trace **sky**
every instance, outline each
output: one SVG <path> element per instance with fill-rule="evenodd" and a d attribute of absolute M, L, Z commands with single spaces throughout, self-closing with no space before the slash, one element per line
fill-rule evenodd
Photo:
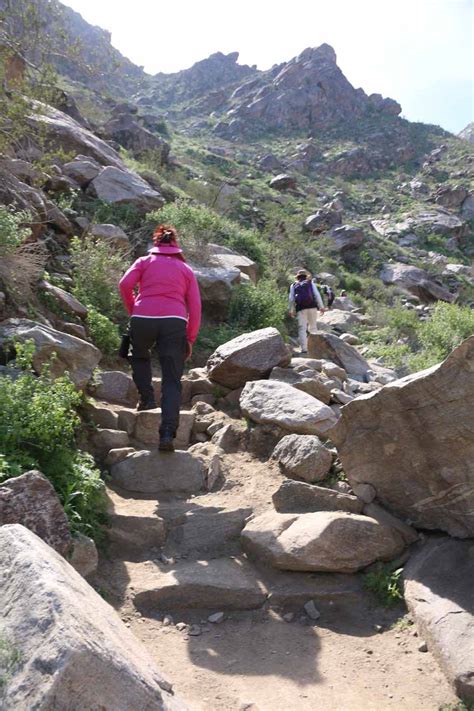
<path fill-rule="evenodd" d="M 77 11 L 90 23 L 112 32 L 112 44 L 124 55 L 150 73 L 180 71 L 215 52 L 239 52 L 239 63 L 255 65 L 261 70 L 290 59 L 308 47 L 315 47 L 325 42 L 334 47 L 341 70 L 356 88 L 361 87 L 369 94 L 374 92 L 395 98 L 402 106 L 402 114 L 409 120 L 437 124 L 456 134 L 474 119 L 474 0 L 324 0 L 296 0 L 278 3 L 273 0 L 164 0 L 135 0 L 131 3 L 118 0 L 62 0 L 65 4 Z"/>

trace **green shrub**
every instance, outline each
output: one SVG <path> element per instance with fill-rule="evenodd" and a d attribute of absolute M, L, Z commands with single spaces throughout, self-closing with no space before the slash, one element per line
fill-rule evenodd
<path fill-rule="evenodd" d="M 194 348 L 195 351 L 204 351 L 207 353 L 211 353 L 223 344 L 239 335 L 242 331 L 235 327 L 227 324 L 220 324 L 216 326 L 205 326 L 201 328 Z"/>
<path fill-rule="evenodd" d="M 229 322 L 243 331 L 250 331 L 272 326 L 284 333 L 286 332 L 284 323 L 287 310 L 287 298 L 279 290 L 275 282 L 268 280 L 262 280 L 256 285 L 240 285 L 233 292 L 230 305 Z"/>
<path fill-rule="evenodd" d="M 134 205 L 120 205 L 114 204 L 100 200 L 96 200 L 92 202 L 89 200 L 85 206 L 93 222 L 97 223 L 112 224 L 120 226 L 125 230 L 139 228 L 142 222 L 142 216 L 139 210 Z"/>
<path fill-rule="evenodd" d="M 418 335 L 420 347 L 419 352 L 410 358 L 410 365 L 414 371 L 430 367 L 445 359 L 453 349 L 457 347 L 463 340 L 474 334 L 474 311 L 469 307 L 464 307 L 454 304 L 438 303 L 430 319 L 420 324 Z"/>
<path fill-rule="evenodd" d="M 3 256 L 10 254 L 29 236 L 30 230 L 23 225 L 32 219 L 27 212 L 16 212 L 0 204 L 0 254 Z"/>
<path fill-rule="evenodd" d="M 401 578 L 402 568 L 392 571 L 382 564 L 380 562 L 376 567 L 365 575 L 364 584 L 367 589 L 374 593 L 382 604 L 386 606 L 391 606 L 396 604 L 403 599 L 401 588 Z"/>
<path fill-rule="evenodd" d="M 109 245 L 104 242 L 96 241 L 90 236 L 83 239 L 75 238 L 71 241 L 71 256 L 74 281 L 73 293 L 83 304 L 88 304 L 110 320 L 117 321 L 126 319 L 118 289 L 118 283 L 121 276 L 129 265 L 129 261 L 121 250 L 111 250 Z"/>
<path fill-rule="evenodd" d="M 15 345 L 17 352 L 16 366 L 28 368 L 14 382 L 6 377 L 0 377 L 0 481 L 19 475 L 31 468 L 39 469 L 52 483 L 65 509 L 73 532 L 82 532 L 98 539 L 101 533 L 100 524 L 105 521 L 104 486 L 91 456 L 76 450 L 75 435 L 80 423 L 76 410 L 81 401 L 81 396 L 67 375 L 55 379 L 50 375 L 51 364 L 44 367 L 40 375 L 36 376 L 30 368 L 34 344 Z"/>
<path fill-rule="evenodd" d="M 251 258 L 262 267 L 265 261 L 264 251 L 261 240 L 255 231 L 242 228 L 230 220 L 221 216 L 208 207 L 193 205 L 185 200 L 177 200 L 177 201 L 149 214 L 146 219 L 154 224 L 161 223 L 174 225 L 177 229 L 184 247 L 191 257 L 198 259 L 200 255 L 205 254 L 207 245 L 214 242 L 225 245 Z"/>
<path fill-rule="evenodd" d="M 87 322 L 90 335 L 94 344 L 106 355 L 112 355 L 118 351 L 120 344 L 120 336 L 117 326 L 106 316 L 97 311 L 93 306 L 89 305 L 88 310 Z"/>

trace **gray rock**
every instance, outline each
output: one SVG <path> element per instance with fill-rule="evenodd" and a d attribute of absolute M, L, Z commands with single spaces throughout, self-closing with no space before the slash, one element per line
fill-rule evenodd
<path fill-rule="evenodd" d="M 283 437 L 273 451 L 272 458 L 278 462 L 280 469 L 284 475 L 290 478 L 302 479 L 307 482 L 321 481 L 328 475 L 332 462 L 332 454 L 315 435 L 303 435 L 293 434 Z"/>
<path fill-rule="evenodd" d="M 438 300 L 442 300 L 450 303 L 455 300 L 455 295 L 450 293 L 447 289 L 440 285 L 424 270 L 410 265 L 399 263 L 385 264 L 379 276 L 385 284 L 393 284 L 420 298 L 423 302 L 428 303 Z"/>
<path fill-rule="evenodd" d="M 20 524 L 33 532 L 61 555 L 66 556 L 71 547 L 72 539 L 67 518 L 59 499 L 53 487 L 46 477 L 39 471 L 32 470 L 18 477 L 6 480 L 0 484 L 0 527 L 9 524 Z"/>
<path fill-rule="evenodd" d="M 472 583 L 474 576 L 474 542 L 453 540 L 448 538 L 435 538 L 427 542 L 410 560 L 403 570 L 405 600 L 418 628 L 420 634 L 439 663 L 458 696 L 468 704 L 474 702 L 474 599 Z"/>
<path fill-rule="evenodd" d="M 84 157 L 77 156 L 74 160 L 63 165 L 63 173 L 74 180 L 80 187 L 85 188 L 98 174 L 102 168 L 102 166 L 94 160 Z"/>
<path fill-rule="evenodd" d="M 280 333 L 274 328 L 270 327 L 244 334 L 220 346 L 210 357 L 207 364 L 207 368 L 210 379 L 232 389 L 239 388 L 248 381 L 255 380 L 268 376 L 274 367 L 288 365 L 291 357 Z"/>
<path fill-rule="evenodd" d="M 327 330 L 332 329 L 341 332 L 351 331 L 367 321 L 367 318 L 359 314 L 333 308 L 318 317 L 318 328 L 322 330 Z"/>
<path fill-rule="evenodd" d="M 118 226 L 111 224 L 92 224 L 88 229 L 89 234 L 98 239 L 107 243 L 112 247 L 125 250 L 131 249 L 128 237 L 124 230 Z"/>
<path fill-rule="evenodd" d="M 313 600 L 311 600 L 306 603 L 305 602 L 304 608 L 306 613 L 310 619 L 314 620 L 318 620 L 320 618 L 321 614 L 317 608 Z"/>
<path fill-rule="evenodd" d="M 97 428 L 91 435 L 89 440 L 93 454 L 100 460 L 104 459 L 111 449 L 127 448 L 129 444 L 129 437 L 126 431 L 114 429 L 105 429 Z"/>
<path fill-rule="evenodd" d="M 366 380 L 370 366 L 367 362 L 354 347 L 349 345 L 333 334 L 320 334 L 309 334 L 308 341 L 308 352 L 310 357 L 316 358 L 325 359 L 343 368 L 348 374 L 356 379 Z"/>
<path fill-rule="evenodd" d="M 356 249 L 364 243 L 365 239 L 365 235 L 362 229 L 358 227 L 347 225 L 343 225 L 333 228 L 328 234 L 328 235 L 332 248 L 342 253 L 347 251 Z"/>
<path fill-rule="evenodd" d="M 344 407 L 338 424 L 331 432 L 331 439 L 336 444 L 342 464 L 351 484 L 366 483 L 375 486 L 378 501 L 401 518 L 411 520 L 416 527 L 444 530 L 454 536 L 465 537 L 474 536 L 474 520 L 472 513 L 474 506 L 474 440 L 470 434 L 474 427 L 474 412 L 471 404 L 474 398 L 474 335 L 465 341 L 441 364 L 389 384 L 378 391 L 358 398 Z"/>
<path fill-rule="evenodd" d="M 239 550 L 239 539 L 246 520 L 252 512 L 252 508 L 246 508 L 209 510 L 197 508 L 188 512 L 183 516 L 184 520 L 171 530 L 167 538 L 166 551 L 196 558 L 202 557 L 207 559 L 224 555 L 237 554 Z"/>
<path fill-rule="evenodd" d="M 270 180 L 269 185 L 276 190 L 281 191 L 292 190 L 296 188 L 296 178 L 287 174 L 283 173 L 276 176 Z"/>
<path fill-rule="evenodd" d="M 87 191 L 92 196 L 109 203 L 117 205 L 131 205 L 143 212 L 159 209 L 165 203 L 160 193 L 151 188 L 149 184 L 133 172 L 113 166 L 106 166 L 88 186 Z"/>
<path fill-rule="evenodd" d="M 200 289 L 202 303 L 205 313 L 214 320 L 225 320 L 228 313 L 230 301 L 234 287 L 241 282 L 241 273 L 240 269 L 233 267 L 224 268 L 222 267 L 211 267 L 197 266 L 193 265 L 193 270 L 197 278 Z"/>
<path fill-rule="evenodd" d="M 126 405 L 133 407 L 137 404 L 138 396 L 135 385 L 130 375 L 122 371 L 101 371 L 96 378 L 96 384 L 94 387 L 94 394 L 97 399 L 120 404 Z"/>
<path fill-rule="evenodd" d="M 405 544 L 398 531 L 381 525 L 373 519 L 365 516 L 343 512 L 320 511 L 315 513 L 297 514 L 281 514 L 274 512 L 268 512 L 253 519 L 247 524 L 242 533 L 242 545 L 246 552 L 268 563 L 275 568 L 287 570 L 352 573 L 364 568 L 377 560 L 389 560 L 395 558 L 403 551 Z"/>
<path fill-rule="evenodd" d="M 63 289 L 53 285 L 44 280 L 40 282 L 40 288 L 50 296 L 62 310 L 73 315 L 77 316 L 82 319 L 86 318 L 89 310 L 71 294 Z"/>
<path fill-rule="evenodd" d="M 76 707 L 120 711 L 136 708 L 164 711 L 177 711 L 186 707 L 172 694 L 170 684 L 163 679 L 143 646 L 121 621 L 111 606 L 105 602 L 67 562 L 30 531 L 17 524 L 0 527 L 0 591 L 2 602 L 0 617 L 3 638 L 11 641 L 12 650 L 19 660 L 9 671 L 2 689 L 3 708 L 13 709 L 64 709 Z"/>
<path fill-rule="evenodd" d="M 74 384 L 83 389 L 89 380 L 101 357 L 100 351 L 90 343 L 42 324 L 26 319 L 9 319 L 0 323 L 0 351 L 7 348 L 7 344 L 17 338 L 21 343 L 32 339 L 36 347 L 33 357 L 33 365 L 36 371 L 40 371 L 44 363 L 49 360 L 53 352 L 57 356 L 53 362 L 51 371 L 52 375 L 57 377 L 67 371 Z"/>
<path fill-rule="evenodd" d="M 186 452 L 178 451 L 171 453 L 144 450 L 135 452 L 116 464 L 112 465 L 110 473 L 114 482 L 128 491 L 155 494 L 167 492 L 180 493 L 196 493 L 201 490 L 204 484 L 205 474 L 203 465 L 199 460 Z"/>
<path fill-rule="evenodd" d="M 134 438 L 143 444 L 150 445 L 157 445 L 159 442 L 159 432 L 162 414 L 161 409 L 157 408 L 152 410 L 147 410 L 134 413 L 135 421 L 133 432 Z M 175 446 L 179 449 L 185 448 L 189 445 L 195 417 L 194 412 L 181 410 L 179 418 L 179 424 L 176 433 Z"/>
<path fill-rule="evenodd" d="M 222 245 L 214 244 L 209 244 L 208 247 L 210 251 L 210 259 L 213 265 L 227 270 L 232 269 L 238 269 L 249 277 L 253 283 L 257 283 L 258 273 L 258 265 L 246 256 L 239 254 L 233 250 Z"/>
<path fill-rule="evenodd" d="M 70 563 L 73 567 L 82 577 L 86 578 L 91 575 L 96 571 L 98 564 L 98 552 L 94 541 L 90 538 L 82 534 L 79 534 L 74 537 L 72 552 L 69 559 Z"/>
<path fill-rule="evenodd" d="M 324 378 L 312 368 L 304 369 L 300 366 L 298 370 L 291 368 L 283 368 L 277 367 L 273 369 L 270 375 L 270 379 L 289 384 L 297 389 L 307 393 L 325 404 L 329 404 L 331 399 L 331 393 L 330 389 L 324 382 Z"/>
<path fill-rule="evenodd" d="M 271 424 L 296 434 L 314 434 L 321 435 L 333 426 L 337 422 L 337 417 L 331 409 L 315 398 L 288 385 L 277 381 L 258 380 L 258 381 L 246 383 L 241 395 L 240 404 L 243 414 L 259 424 Z"/>
<path fill-rule="evenodd" d="M 346 511 L 352 513 L 362 513 L 363 503 L 356 497 L 346 493 L 340 493 L 334 490 L 297 481 L 285 480 L 272 496 L 274 507 L 280 513 L 310 513 L 320 511 Z"/>

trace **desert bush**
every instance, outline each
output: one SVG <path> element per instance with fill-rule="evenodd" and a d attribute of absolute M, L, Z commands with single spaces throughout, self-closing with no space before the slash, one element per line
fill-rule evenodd
<path fill-rule="evenodd" d="M 250 331 L 272 326 L 286 334 L 285 319 L 287 308 L 287 299 L 278 288 L 275 282 L 268 280 L 262 280 L 256 285 L 240 285 L 234 291 L 231 299 L 229 317 L 229 323 L 236 326 L 242 331 Z"/>
<path fill-rule="evenodd" d="M 106 316 L 98 311 L 92 306 L 88 305 L 87 323 L 89 330 L 90 336 L 94 344 L 106 355 L 112 355 L 116 353 L 120 345 L 120 336 L 117 326 Z"/>
<path fill-rule="evenodd" d="M 35 345 L 31 342 L 23 345 L 16 344 L 17 357 L 14 364 L 26 370 L 14 381 L 4 376 L 0 378 L 0 481 L 19 475 L 32 468 L 39 469 L 52 483 L 65 509 L 73 532 L 82 532 L 95 538 L 100 538 L 101 532 L 100 524 L 105 521 L 105 509 L 104 486 L 91 456 L 77 450 L 75 444 L 75 435 L 80 424 L 76 409 L 83 398 L 67 375 L 55 379 L 51 375 L 51 363 L 45 366 L 39 376 L 34 373 L 31 364 Z"/>
<path fill-rule="evenodd" d="M 173 224 L 177 229 L 186 252 L 192 260 L 202 263 L 207 251 L 207 245 L 214 242 L 225 245 L 249 257 L 263 267 L 265 259 L 264 250 L 257 233 L 252 230 L 244 229 L 230 220 L 219 215 L 208 207 L 193 205 L 188 201 L 184 200 L 177 201 L 149 214 L 146 219 L 152 224 L 161 223 Z"/>
<path fill-rule="evenodd" d="M 455 304 L 438 303 L 430 319 L 421 323 L 418 332 L 419 351 L 410 358 L 409 363 L 412 370 L 418 370 L 430 367 L 445 359 L 453 349 L 457 347 L 463 340 L 474 334 L 474 312 L 471 308 L 459 306 Z"/>
<path fill-rule="evenodd" d="M 126 319 L 118 289 L 118 283 L 121 276 L 129 265 L 129 260 L 125 253 L 116 249 L 112 250 L 105 242 L 95 241 L 93 237 L 89 236 L 83 239 L 75 238 L 71 241 L 71 257 L 74 281 L 73 294 L 83 303 L 92 307 L 101 314 L 112 321 L 122 321 Z"/>

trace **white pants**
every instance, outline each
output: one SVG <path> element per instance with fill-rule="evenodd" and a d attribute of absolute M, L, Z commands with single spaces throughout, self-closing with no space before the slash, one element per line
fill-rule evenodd
<path fill-rule="evenodd" d="M 302 351 L 307 351 L 307 332 L 314 334 L 317 332 L 317 320 L 318 308 L 309 308 L 297 312 L 298 330 L 298 338 L 300 345 Z"/>

